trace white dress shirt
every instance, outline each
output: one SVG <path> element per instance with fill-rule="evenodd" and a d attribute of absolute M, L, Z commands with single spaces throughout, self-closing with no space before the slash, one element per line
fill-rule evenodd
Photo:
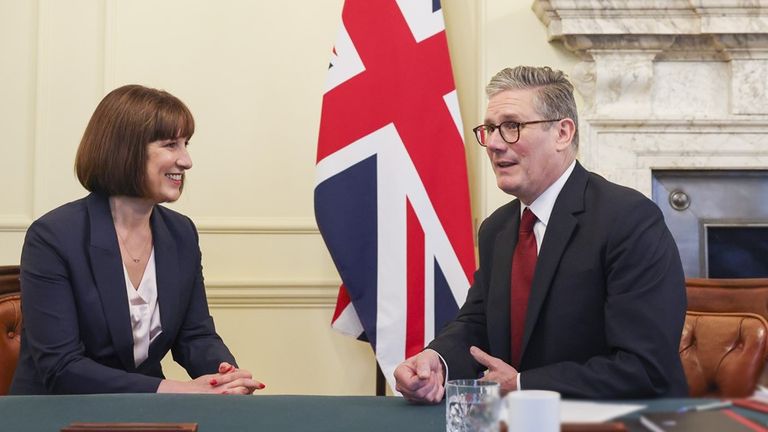
<path fill-rule="evenodd" d="M 129 303 L 129 308 L 133 338 L 133 354 L 135 366 L 139 366 L 147 359 L 150 344 L 162 331 L 160 319 L 159 306 L 157 299 L 157 289 L 155 263 L 153 247 L 138 289 L 134 287 L 130 279 L 127 269 L 123 265 L 127 292 Z"/>
<path fill-rule="evenodd" d="M 570 176 L 575 167 L 575 161 L 573 161 L 563 174 L 532 203 L 528 207 L 521 203 L 520 213 L 521 217 L 525 208 L 530 208 L 531 212 L 536 216 L 537 220 L 533 229 L 537 244 L 537 253 L 539 252 L 543 241 L 547 226 L 557 198 L 567 180 Z"/>

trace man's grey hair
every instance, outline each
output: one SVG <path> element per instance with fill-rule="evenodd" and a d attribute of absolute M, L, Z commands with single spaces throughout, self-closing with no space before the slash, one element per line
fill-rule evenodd
<path fill-rule="evenodd" d="M 486 93 L 489 98 L 499 93 L 507 90 L 530 89 L 535 89 L 534 109 L 545 119 L 571 118 L 577 126 L 572 142 L 574 149 L 578 149 L 578 114 L 573 92 L 573 87 L 564 72 L 546 67 L 518 66 L 513 68 L 505 68 L 494 76 L 486 87 Z"/>

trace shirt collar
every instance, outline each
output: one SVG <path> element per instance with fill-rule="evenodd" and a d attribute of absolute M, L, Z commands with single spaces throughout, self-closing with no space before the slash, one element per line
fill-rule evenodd
<path fill-rule="evenodd" d="M 547 226 L 556 200 L 558 196 L 575 167 L 576 161 L 574 160 L 559 178 L 542 193 L 530 206 L 526 206 L 521 202 L 521 216 L 525 208 L 529 207 L 540 222 Z"/>

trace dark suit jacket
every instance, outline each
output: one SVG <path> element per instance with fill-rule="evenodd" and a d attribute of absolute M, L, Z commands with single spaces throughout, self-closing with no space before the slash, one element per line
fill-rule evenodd
<path fill-rule="evenodd" d="M 520 369 L 522 389 L 543 389 L 559 391 L 564 397 L 589 398 L 638 398 L 687 396 L 687 385 L 677 351 L 685 316 L 686 298 L 683 272 L 677 248 L 656 205 L 638 192 L 609 182 L 600 176 L 587 172 L 578 162 L 556 200 L 539 253 L 526 318 Z M 515 200 L 496 211 L 484 221 L 479 231 L 479 251 L 480 263 L 466 301 L 458 315 L 430 345 L 446 359 L 450 378 L 476 378 L 484 369 L 468 353 L 469 346 L 474 345 L 510 364 L 510 278 L 513 252 L 517 241 L 521 202 Z"/>
<path fill-rule="evenodd" d="M 221 361 L 234 363 L 234 358 L 216 333 L 208 309 L 203 282 L 197 232 L 190 218 L 161 206 L 155 206 L 151 217 L 162 333 L 150 345 L 148 357 L 137 369 L 134 365 L 132 331 L 122 261 L 107 197 L 92 195 L 57 208 L 33 223 L 27 232 L 21 259 L 21 289 L 23 321 L 20 358 L 10 392 L 14 394 L 43 394 L 155 392 L 163 376 L 160 361 L 170 349 L 174 358 L 193 377 L 216 372 Z"/>

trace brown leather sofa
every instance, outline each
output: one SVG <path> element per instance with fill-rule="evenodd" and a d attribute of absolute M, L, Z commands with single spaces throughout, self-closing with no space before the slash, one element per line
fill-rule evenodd
<path fill-rule="evenodd" d="M 768 320 L 768 279 L 761 278 L 755 279 L 717 279 L 687 278 L 686 283 L 688 302 L 688 310 L 707 312 L 748 312 L 757 314 Z"/>
<path fill-rule="evenodd" d="M 0 266 L 0 331 L 0 378 L 0 395 L 7 394 L 18 360 L 20 345 L 20 333 L 22 322 L 20 299 L 19 266 Z"/>
<path fill-rule="evenodd" d="M 680 343 L 680 354 L 689 387 L 689 394 L 693 397 L 723 397 L 732 398 L 745 397 L 752 394 L 765 365 L 768 348 L 768 322 L 760 315 L 749 313 L 717 313 L 688 311 Z"/>
<path fill-rule="evenodd" d="M 686 285 L 688 304 L 688 310 L 707 312 L 720 312 L 737 313 L 746 312 L 758 314 L 768 321 L 768 278 L 738 279 L 724 279 L 686 278 Z M 761 376 L 758 381 L 761 385 L 768 386 L 768 368 L 764 368 Z"/>

